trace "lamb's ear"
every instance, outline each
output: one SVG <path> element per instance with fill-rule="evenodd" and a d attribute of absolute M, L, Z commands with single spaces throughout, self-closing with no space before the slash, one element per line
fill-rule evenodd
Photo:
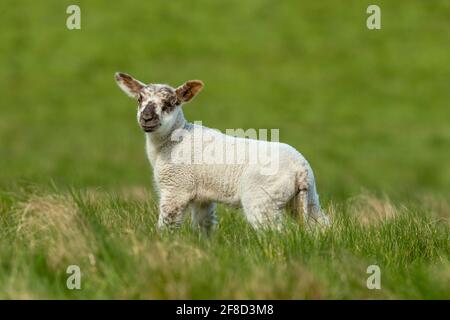
<path fill-rule="evenodd" d="M 124 73 L 117 72 L 115 75 L 115 78 L 118 85 L 127 95 L 133 98 L 137 98 L 140 90 L 144 87 L 145 87 L 145 84 L 135 79 L 129 75 Z"/>
<path fill-rule="evenodd" d="M 188 102 L 203 89 L 204 85 L 202 81 L 198 80 L 190 80 L 185 83 L 176 89 L 176 91 L 177 97 L 180 102 Z"/>

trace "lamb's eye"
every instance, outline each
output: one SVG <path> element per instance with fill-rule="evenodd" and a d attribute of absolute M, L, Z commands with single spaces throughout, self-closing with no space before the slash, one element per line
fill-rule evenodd
<path fill-rule="evenodd" d="M 172 105 L 170 101 L 165 101 L 162 108 L 163 111 L 167 111 L 171 109 L 172 107 Z"/>
<path fill-rule="evenodd" d="M 141 94 L 138 96 L 138 100 L 139 104 L 142 102 L 143 98 Z"/>

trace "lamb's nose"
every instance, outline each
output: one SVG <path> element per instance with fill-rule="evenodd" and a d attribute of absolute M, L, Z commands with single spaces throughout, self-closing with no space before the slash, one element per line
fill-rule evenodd
<path fill-rule="evenodd" d="M 149 121 L 153 119 L 155 115 L 154 110 L 154 106 L 153 106 L 149 104 L 149 105 L 146 106 L 142 112 L 141 116 L 144 121 Z"/>
<path fill-rule="evenodd" d="M 148 112 L 144 112 L 142 115 L 142 119 L 146 121 L 149 121 L 153 119 L 153 117 L 152 113 Z"/>

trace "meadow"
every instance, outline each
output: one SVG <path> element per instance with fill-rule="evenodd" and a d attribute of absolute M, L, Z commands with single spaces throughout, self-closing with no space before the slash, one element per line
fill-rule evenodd
<path fill-rule="evenodd" d="M 450 71 L 450 4 L 447 0 L 375 1 L 382 9 L 382 30 L 366 29 L 366 1 L 348 1 L 345 5 L 332 1 L 315 2 L 250 0 L 242 1 L 129 1 L 125 4 L 108 1 L 6 1 L 0 5 L 2 24 L 0 31 L 0 238 L 0 298 L 39 299 L 127 298 L 134 299 L 174 298 L 401 299 L 450 299 L 450 122 L 448 114 Z M 190 230 L 188 220 L 178 234 L 156 233 L 157 198 L 152 188 L 152 173 L 144 152 L 144 136 L 136 124 L 135 103 L 120 92 L 112 78 L 116 71 L 128 72 L 142 81 L 166 83 L 176 86 L 189 79 L 203 79 L 206 88 L 183 110 L 188 119 L 223 131 L 228 128 L 280 129 L 280 139 L 302 151 L 314 169 L 322 204 L 334 221 L 332 229 L 319 233 L 291 220 L 281 232 L 255 232 L 245 223 L 241 211 L 219 206 L 219 229 L 208 238 Z M 66 7 L 77 3 L 81 9 L 81 30 L 66 29 Z M 67 290 L 67 265 L 79 265 L 82 273 L 81 290 Z M 369 290 L 366 285 L 368 265 L 378 265 L 381 270 L 381 290 Z"/>

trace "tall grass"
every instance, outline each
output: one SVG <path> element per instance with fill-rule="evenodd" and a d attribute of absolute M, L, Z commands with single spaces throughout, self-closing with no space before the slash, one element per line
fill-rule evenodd
<path fill-rule="evenodd" d="M 365 195 L 352 200 L 342 206 L 330 205 L 327 209 L 332 216 L 334 223 L 331 229 L 323 232 L 308 229 L 293 221 L 288 221 L 282 231 L 254 232 L 243 219 L 240 210 L 219 209 L 220 224 L 218 230 L 208 237 L 190 230 L 188 220 L 176 234 L 160 234 L 155 229 L 157 214 L 154 202 L 146 191 L 112 193 L 97 190 L 64 192 L 55 190 L 35 190 L 1 194 L 0 219 L 0 298 L 206 298 L 305 298 L 309 299 L 348 298 L 450 298 L 450 239 L 449 212 L 427 210 L 418 206 L 412 207 L 398 206 L 388 200 Z M 79 265 L 82 272 L 82 290 L 69 290 L 66 286 L 66 270 L 69 265 Z M 366 286 L 367 275 L 366 270 L 369 265 L 378 265 L 381 269 L 381 290 L 369 290 Z"/>

